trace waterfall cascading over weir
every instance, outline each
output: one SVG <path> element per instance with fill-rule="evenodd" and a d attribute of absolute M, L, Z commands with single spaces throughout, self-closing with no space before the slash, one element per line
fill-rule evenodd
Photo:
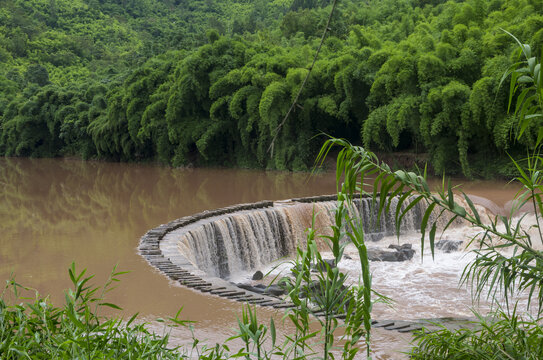
<path fill-rule="evenodd" d="M 234 274 L 260 268 L 278 259 L 294 254 L 298 244 L 303 247 L 305 243 L 305 230 L 311 226 L 313 214 L 315 214 L 315 227 L 321 235 L 330 235 L 330 226 L 334 224 L 334 211 L 336 207 L 336 201 L 321 201 L 309 203 L 302 199 L 286 202 L 275 202 L 271 207 L 239 211 L 204 219 L 188 226 L 175 230 L 170 234 L 176 236 L 177 248 L 182 256 L 189 260 L 194 266 L 203 271 L 209 276 L 227 279 Z M 385 236 L 394 235 L 396 227 L 394 214 L 382 213 L 380 224 L 377 224 L 377 208 L 369 197 L 354 200 L 356 207 L 350 216 L 361 220 L 367 241 L 376 241 Z M 418 230 L 424 210 L 419 202 L 403 219 L 400 227 L 402 232 Z M 395 199 L 390 209 L 396 209 Z"/>

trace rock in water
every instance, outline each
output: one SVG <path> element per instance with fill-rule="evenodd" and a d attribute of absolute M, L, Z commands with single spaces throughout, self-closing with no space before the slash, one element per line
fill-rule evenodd
<path fill-rule="evenodd" d="M 396 250 L 402 254 L 401 259 L 400 261 L 409 260 L 414 256 L 415 252 L 416 251 L 412 249 L 412 244 L 407 243 L 405 244 L 399 245 L 395 245 L 393 244 L 389 245 L 389 248 L 392 248 Z"/>
<path fill-rule="evenodd" d="M 449 253 L 453 251 L 458 251 L 459 247 L 464 242 L 460 240 L 453 240 L 443 239 L 438 241 L 435 245 L 436 248 L 441 250 L 447 253 Z"/>
<path fill-rule="evenodd" d="M 263 278 L 263 273 L 259 270 L 255 272 L 252 278 L 252 280 L 262 280 Z"/>
<path fill-rule="evenodd" d="M 315 272 L 326 272 L 327 270 L 327 265 L 326 267 L 325 263 L 332 269 L 336 267 L 335 259 L 323 259 L 321 263 L 317 264 L 311 264 L 312 271 Z"/>
<path fill-rule="evenodd" d="M 250 291 L 255 293 L 262 294 L 264 293 L 264 289 L 261 288 L 256 286 L 253 286 L 249 284 L 237 283 L 239 284 L 236 284 L 239 288 Z"/>
<path fill-rule="evenodd" d="M 254 286 L 249 284 L 239 283 L 237 284 L 232 284 L 242 289 L 253 292 L 258 294 L 262 294 L 274 296 L 278 297 L 283 295 L 287 292 L 284 288 L 279 285 L 272 284 L 267 286 L 263 284 L 258 284 Z"/>
<path fill-rule="evenodd" d="M 399 251 L 409 249 L 409 250 L 412 249 L 412 244 L 406 243 L 407 244 L 398 245 L 394 244 L 390 244 L 388 247 L 388 248 L 395 249 Z"/>
<path fill-rule="evenodd" d="M 389 251 L 381 249 L 368 249 L 368 259 L 371 261 L 382 261 L 397 262 L 404 261 L 412 259 L 415 253 L 415 250 L 413 250 L 411 244 L 407 244 L 397 245 L 392 244 L 388 247 L 397 251 Z"/>
<path fill-rule="evenodd" d="M 287 292 L 283 288 L 277 285 L 273 284 L 271 285 L 269 285 L 264 291 L 265 294 L 267 294 L 275 296 L 280 296 L 285 294 Z"/>

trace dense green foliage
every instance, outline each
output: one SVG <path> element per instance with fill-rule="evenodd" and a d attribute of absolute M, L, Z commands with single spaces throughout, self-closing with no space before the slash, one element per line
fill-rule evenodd
<path fill-rule="evenodd" d="M 85 270 L 77 274 L 73 263 L 68 272 L 74 287 L 65 293 L 66 304 L 62 307 L 56 307 L 50 303 L 47 297 L 42 297 L 36 293 L 34 301 L 30 303 L 27 293 L 31 290 L 21 286 L 12 279 L 8 280 L 4 289 L 0 294 L 0 351 L 3 359 L 113 359 L 140 359 L 144 358 L 163 359 L 176 359 L 187 358 L 175 349 L 168 347 L 168 335 L 158 336 L 148 331 L 143 324 L 134 324 L 135 316 L 125 322 L 117 319 L 107 319 L 99 315 L 100 310 L 106 307 L 120 309 L 116 305 L 105 302 L 104 295 L 113 289 L 113 285 L 123 273 L 113 270 L 109 279 L 103 287 L 95 287 L 89 283 L 94 276 L 85 276 Z M 173 325 L 184 325 L 188 322 L 173 318 Z"/>
<path fill-rule="evenodd" d="M 514 42 L 501 28 L 515 34 L 539 53 L 543 43 L 543 3 L 537 0 L 450 1 L 396 0 L 357 2 L 350 0 L 339 1 L 328 37 L 295 111 L 280 132 L 272 159 L 267 151 L 276 127 L 290 106 L 308 70 L 328 16 L 330 0 L 185 1 L 173 0 L 8 0 L 0 5 L 0 154 L 11 156 L 61 156 L 72 155 L 119 160 L 156 160 L 170 165 L 215 164 L 286 169 L 306 169 L 311 163 L 322 141 L 313 137 L 321 132 L 343 137 L 378 151 L 428 152 L 435 172 L 462 172 L 466 175 L 486 175 L 483 163 L 533 147 L 537 135 L 531 127 L 517 138 L 517 118 L 507 114 L 507 89 L 499 86 L 502 74 L 513 62 Z"/>
<path fill-rule="evenodd" d="M 543 329 L 538 323 L 541 319 L 523 318 L 514 313 L 499 312 L 494 316 L 486 317 L 479 316 L 477 323 L 472 324 L 472 328 L 463 328 L 456 330 L 443 328 L 430 334 L 418 334 L 417 345 L 410 354 L 411 359 L 429 360 L 446 359 L 525 359 L 533 360 L 540 359 L 543 355 L 543 343 L 540 339 L 543 335 Z"/>

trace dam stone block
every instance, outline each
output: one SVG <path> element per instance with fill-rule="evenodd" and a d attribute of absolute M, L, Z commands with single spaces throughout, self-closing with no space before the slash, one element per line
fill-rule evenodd
<path fill-rule="evenodd" d="M 247 303 L 252 304 L 259 304 L 264 303 L 272 301 L 271 300 L 263 298 L 257 298 L 253 299 L 247 300 Z"/>
<path fill-rule="evenodd" d="M 273 307 L 278 304 L 282 304 L 284 302 L 280 301 L 271 301 L 269 302 L 257 304 L 260 306 L 264 306 L 266 307 L 270 306 Z"/>
<path fill-rule="evenodd" d="M 161 253 L 160 249 L 156 248 L 158 249 L 140 249 L 141 254 L 144 255 L 157 255 L 161 254 Z"/>
<path fill-rule="evenodd" d="M 171 279 L 175 281 L 178 281 L 180 279 L 180 275 L 174 274 L 169 273 L 169 274 L 166 275 Z"/>
<path fill-rule="evenodd" d="M 160 242 L 158 238 L 142 238 L 142 241 L 140 242 L 140 246 L 145 245 L 158 245 Z"/>
<path fill-rule="evenodd" d="M 390 321 L 384 320 L 386 321 L 379 321 L 372 325 L 375 327 L 381 327 L 386 328 L 394 325 L 394 321 Z"/>
<path fill-rule="evenodd" d="M 388 326 L 384 326 L 385 329 L 390 330 L 400 330 L 409 328 L 412 324 L 411 322 L 403 321 L 394 321 L 393 325 Z"/>
<path fill-rule="evenodd" d="M 268 306 L 268 305 L 273 303 L 276 301 L 267 299 L 261 302 L 256 302 L 254 303 L 260 306 Z"/>
<path fill-rule="evenodd" d="M 170 271 L 174 272 L 172 271 L 181 270 L 178 268 L 176 268 L 168 266 L 158 265 L 159 270 L 164 271 L 162 272 L 168 273 Z"/>
<path fill-rule="evenodd" d="M 181 284 L 197 281 L 202 281 L 204 280 L 199 277 L 189 276 L 186 276 L 182 277 L 178 280 Z"/>
<path fill-rule="evenodd" d="M 420 331 L 423 329 L 423 326 L 416 324 L 412 324 L 409 326 L 404 328 L 398 329 L 394 329 L 397 331 L 401 333 L 406 333 Z"/>
<path fill-rule="evenodd" d="M 176 271 L 172 271 L 168 272 L 168 275 L 173 276 L 180 276 L 180 277 L 184 276 L 191 275 L 190 272 L 189 272 L 185 270 L 174 270 Z"/>
<path fill-rule="evenodd" d="M 239 295 L 243 293 L 241 293 L 236 291 L 228 290 L 214 290 L 210 292 L 212 293 L 211 294 L 219 295 L 223 296 L 234 295 Z"/>
<path fill-rule="evenodd" d="M 138 248 L 140 251 L 141 254 L 141 251 L 152 250 L 159 250 L 159 248 L 158 243 L 154 244 L 144 243 L 138 247 Z"/>
<path fill-rule="evenodd" d="M 198 282 L 200 283 L 190 283 L 182 284 L 191 288 L 192 288 L 196 289 L 210 286 L 211 284 L 203 282 Z"/>
<path fill-rule="evenodd" d="M 227 288 L 223 286 L 215 286 L 210 290 L 213 291 L 220 290 L 224 290 Z"/>
<path fill-rule="evenodd" d="M 164 259 L 164 261 L 157 264 L 160 268 L 169 269 L 182 269 L 177 265 L 172 263 L 166 259 Z"/>
<path fill-rule="evenodd" d="M 225 297 L 232 298 L 230 299 L 235 298 L 244 297 L 253 296 L 247 292 L 243 291 L 238 291 L 234 290 L 233 289 L 232 294 L 225 295 Z"/>
<path fill-rule="evenodd" d="M 179 280 L 191 274 L 184 272 L 168 272 L 166 275 L 172 279 L 175 280 Z"/>
<path fill-rule="evenodd" d="M 279 309 L 283 309 L 295 307 L 295 305 L 290 303 L 281 303 L 276 305 L 271 305 L 275 308 Z"/>
<path fill-rule="evenodd" d="M 141 255 L 145 258 L 153 265 L 158 265 L 158 262 L 163 259 L 164 259 L 163 255 Z"/>

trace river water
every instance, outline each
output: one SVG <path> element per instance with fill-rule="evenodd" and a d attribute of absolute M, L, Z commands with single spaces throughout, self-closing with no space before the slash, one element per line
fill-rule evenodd
<path fill-rule="evenodd" d="M 137 253 L 139 238 L 149 229 L 173 219 L 210 209 L 241 203 L 335 193 L 335 174 L 319 174 L 308 179 L 308 174 L 225 169 L 175 169 L 151 165 L 91 162 L 69 159 L 22 159 L 0 158 L 0 280 L 6 280 L 13 276 L 22 284 L 49 295 L 53 303 L 61 304 L 64 298 L 63 290 L 70 286 L 67 270 L 73 261 L 79 269 L 87 268 L 88 273 L 95 274 L 95 284 L 103 284 L 115 264 L 119 270 L 129 270 L 115 290 L 107 295 L 108 301 L 122 306 L 126 317 L 138 312 L 156 328 L 155 318 L 173 316 L 183 306 L 182 318 L 196 321 L 196 336 L 211 344 L 223 341 L 233 334 L 232 328 L 241 309 L 240 303 L 200 293 L 173 284 L 147 264 Z M 515 188 L 496 182 L 474 182 L 467 185 L 463 190 L 481 197 L 479 201 L 499 212 L 507 208 L 507 202 L 514 196 Z M 394 351 L 406 348 L 410 336 L 382 330 L 374 333 L 375 358 L 386 359 L 399 357 Z M 259 309 L 259 317 L 264 319 L 274 316 L 280 320 L 281 315 L 269 309 Z M 188 340 L 188 331 L 178 331 L 173 334 L 175 341 L 182 343 Z M 403 294 L 398 300 L 400 309 L 409 306 Z M 444 314 L 451 315 L 451 309 L 447 308 Z M 450 282 L 455 279 L 445 277 L 444 281 Z"/>

